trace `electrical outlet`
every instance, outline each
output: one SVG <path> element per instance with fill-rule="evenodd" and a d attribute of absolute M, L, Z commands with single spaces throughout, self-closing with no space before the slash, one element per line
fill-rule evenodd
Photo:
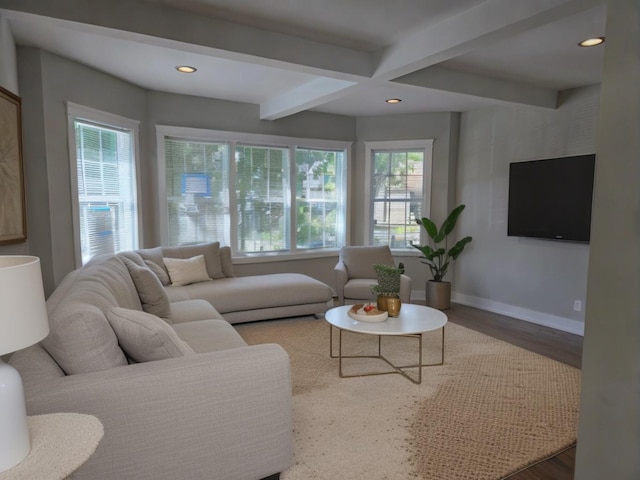
<path fill-rule="evenodd" d="M 582 310 L 582 302 L 579 300 L 575 300 L 574 303 L 573 310 L 579 312 Z"/>

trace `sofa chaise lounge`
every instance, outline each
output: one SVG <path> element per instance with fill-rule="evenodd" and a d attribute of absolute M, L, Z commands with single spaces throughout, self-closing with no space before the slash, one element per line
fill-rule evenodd
<path fill-rule="evenodd" d="M 263 288 L 258 280 L 243 276 L 233 280 L 229 254 L 224 271 L 218 244 L 211 244 L 177 248 L 101 255 L 66 276 L 47 301 L 50 333 L 41 343 L 13 354 L 10 360 L 22 376 L 29 415 L 62 412 L 92 413 L 103 422 L 105 434 L 93 456 L 73 474 L 76 479 L 248 479 L 275 478 L 292 463 L 292 407 L 289 358 L 283 348 L 274 344 L 248 346 L 225 317 L 229 314 L 235 321 L 281 316 L 324 312 L 327 305 L 318 299 L 332 296 L 328 286 L 303 279 L 319 293 L 305 304 L 295 299 L 293 308 L 265 298 L 253 288 Z M 159 254 L 189 263 L 192 258 L 204 257 L 208 275 L 219 277 L 183 286 L 162 285 L 162 272 L 153 273 L 159 266 L 166 275 L 176 272 L 151 261 Z M 220 298 L 224 316 L 211 304 Z M 223 297 L 205 293 L 205 286 Z M 218 292 L 218 281 L 226 284 Z M 251 300 L 243 298 L 249 289 Z M 238 300 L 235 307 L 227 298 Z"/>

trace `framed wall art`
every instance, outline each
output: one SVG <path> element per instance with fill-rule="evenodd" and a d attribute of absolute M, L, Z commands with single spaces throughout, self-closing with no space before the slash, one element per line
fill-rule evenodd
<path fill-rule="evenodd" d="M 21 111 L 21 98 L 0 86 L 0 244 L 18 243 L 27 240 L 24 177 L 22 151 Z"/>

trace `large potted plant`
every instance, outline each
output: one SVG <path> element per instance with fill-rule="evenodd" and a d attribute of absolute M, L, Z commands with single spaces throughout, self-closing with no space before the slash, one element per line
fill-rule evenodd
<path fill-rule="evenodd" d="M 426 283 L 426 295 L 427 305 L 442 310 L 450 308 L 451 290 L 451 283 L 444 280 L 451 262 L 460 255 L 468 243 L 472 242 L 472 237 L 467 236 L 456 242 L 453 246 L 449 248 L 449 236 L 455 228 L 458 218 L 465 206 L 461 205 L 452 210 L 439 229 L 434 222 L 428 218 L 418 219 L 417 223 L 422 226 L 428 236 L 427 245 L 411 245 L 422 253 L 421 262 L 427 265 L 433 278 Z"/>

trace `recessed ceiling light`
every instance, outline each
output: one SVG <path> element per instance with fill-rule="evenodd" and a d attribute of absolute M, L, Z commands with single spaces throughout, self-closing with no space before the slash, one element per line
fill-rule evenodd
<path fill-rule="evenodd" d="M 197 70 L 195 67 L 183 65 L 184 66 L 176 66 L 176 70 L 183 73 L 193 73 L 197 71 Z"/>
<path fill-rule="evenodd" d="M 396 98 L 391 98 L 386 100 L 386 103 L 392 104 L 396 104 L 401 102 L 403 100 Z"/>
<path fill-rule="evenodd" d="M 592 38 L 589 38 L 582 41 L 578 43 L 579 46 L 584 47 L 592 47 L 604 43 L 605 39 L 605 37 L 596 37 Z"/>

